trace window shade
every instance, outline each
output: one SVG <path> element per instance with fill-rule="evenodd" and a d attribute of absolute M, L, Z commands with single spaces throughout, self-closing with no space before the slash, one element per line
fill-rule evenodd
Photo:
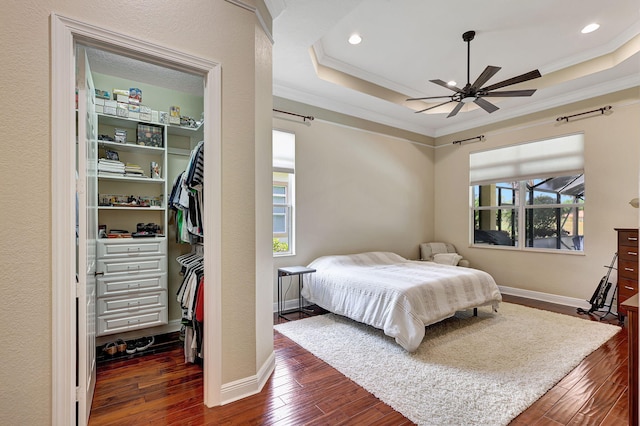
<path fill-rule="evenodd" d="M 295 167 L 295 135 L 292 133 L 274 130 L 272 140 L 273 166 L 273 170 L 277 172 L 294 173 Z"/>
<path fill-rule="evenodd" d="M 556 138 L 504 147 L 470 154 L 470 184 L 475 185 L 500 182 L 518 181 L 532 178 L 549 177 L 582 173 L 584 166 L 584 134 L 575 134 Z"/>

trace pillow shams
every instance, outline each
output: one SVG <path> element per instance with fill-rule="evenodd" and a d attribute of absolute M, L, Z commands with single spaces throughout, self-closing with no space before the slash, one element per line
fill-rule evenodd
<path fill-rule="evenodd" d="M 442 264 L 448 265 L 457 266 L 458 262 L 462 259 L 462 256 L 456 253 L 438 253 L 433 256 L 433 261 L 437 263 Z"/>

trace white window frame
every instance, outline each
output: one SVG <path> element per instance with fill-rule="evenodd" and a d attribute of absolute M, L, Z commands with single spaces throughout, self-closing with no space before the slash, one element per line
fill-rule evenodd
<path fill-rule="evenodd" d="M 584 247 L 581 240 L 579 249 L 527 247 L 526 223 L 527 213 L 534 209 L 571 208 L 582 208 L 583 230 L 586 207 L 586 202 L 561 204 L 545 204 L 531 205 L 526 203 L 527 193 L 526 183 L 532 179 L 537 179 L 584 174 L 584 135 L 580 133 L 560 137 L 497 148 L 470 154 L 469 218 L 470 246 L 495 249 L 526 251 L 538 251 L 567 254 L 584 254 Z M 475 211 L 495 211 L 499 210 L 512 210 L 516 215 L 516 223 L 512 232 L 516 232 L 515 245 L 494 245 L 475 242 Z M 475 206 L 474 190 L 475 186 L 494 185 L 507 182 L 518 182 L 517 194 L 514 199 L 514 204 L 506 205 Z"/>
<path fill-rule="evenodd" d="M 286 207 L 285 220 L 285 233 L 273 232 L 273 239 L 279 239 L 286 238 L 288 245 L 288 250 L 280 252 L 273 251 L 273 257 L 291 256 L 295 254 L 295 157 L 295 134 L 292 132 L 273 129 L 273 179 L 272 186 L 285 186 L 286 190 L 285 201 L 284 207 Z M 272 201 L 273 207 L 282 207 L 284 204 L 276 204 L 273 200 L 276 194 L 272 194 Z"/>

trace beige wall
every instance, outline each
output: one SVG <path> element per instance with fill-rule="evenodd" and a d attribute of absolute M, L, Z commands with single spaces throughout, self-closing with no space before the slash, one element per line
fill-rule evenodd
<path fill-rule="evenodd" d="M 431 239 L 434 233 L 434 148 L 402 139 L 330 123 L 316 119 L 310 126 L 275 117 L 273 124 L 274 128 L 296 133 L 296 170 L 295 175 L 296 195 L 296 256 L 275 257 L 274 266 L 306 265 L 318 256 L 380 250 L 392 251 L 409 258 L 418 258 L 418 243 Z M 276 270 L 272 276 L 276 283 Z M 300 109 L 291 112 L 303 113 Z"/>
<path fill-rule="evenodd" d="M 581 299 L 588 299 L 606 270 L 603 266 L 609 264 L 617 248 L 617 237 L 613 227 L 638 227 L 638 210 L 629 206 L 628 201 L 638 196 L 638 185 L 640 150 L 640 92 L 635 88 L 629 90 L 525 117 L 510 122 L 437 139 L 435 165 L 435 239 L 452 242 L 474 267 L 486 270 L 494 276 L 499 285 Z M 468 166 L 470 152 L 522 142 L 537 140 L 584 131 L 585 139 L 585 246 L 584 255 L 552 253 L 539 253 L 469 247 L 469 207 Z M 557 117 L 591 110 L 610 104 L 613 108 L 612 114 L 574 120 L 568 123 L 555 121 Z M 451 141 L 479 135 L 485 134 L 485 142 L 450 146 Z M 615 284 L 615 273 L 611 278 Z"/>
<path fill-rule="evenodd" d="M 50 13 L 53 12 L 174 49 L 184 51 L 222 64 L 222 177 L 223 181 L 222 246 L 223 383 L 252 376 L 256 373 L 256 353 L 266 351 L 256 349 L 256 299 L 251 297 L 256 294 L 256 200 L 255 193 L 256 135 L 267 130 L 256 131 L 255 122 L 264 114 L 270 122 L 271 112 L 265 100 L 256 108 L 255 99 L 258 90 L 264 99 L 270 97 L 270 78 L 256 78 L 256 15 L 250 11 L 226 1 L 159 2 L 153 3 L 123 1 L 42 0 L 9 3 L 0 16 L 0 42 L 2 57 L 0 84 L 4 118 L 0 122 L 0 132 L 3 141 L 0 159 L 0 196 L 6 203 L 0 218 L 0 226 L 3 230 L 0 248 L 0 261 L 3 302 L 0 317 L 5 344 L 0 348 L 0 380 L 2 392 L 0 399 L 0 424 L 51 425 L 51 353 L 61 342 L 52 342 L 51 265 L 51 215 L 50 52 Z M 269 55 L 269 49 L 261 42 L 262 55 Z M 257 72 L 265 72 L 266 66 L 260 65 Z M 262 336 L 261 345 L 269 339 Z M 251 5 L 258 1 L 246 0 Z"/>

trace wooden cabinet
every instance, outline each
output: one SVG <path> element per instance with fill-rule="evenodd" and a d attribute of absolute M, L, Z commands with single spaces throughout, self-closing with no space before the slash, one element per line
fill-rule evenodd
<path fill-rule="evenodd" d="M 628 352 L 629 356 L 628 369 L 628 383 L 629 425 L 638 425 L 638 331 L 638 296 L 637 294 L 630 299 L 622 301 L 622 306 L 628 314 Z"/>
<path fill-rule="evenodd" d="M 627 310 L 621 303 L 638 293 L 638 228 L 615 228 L 618 235 L 618 275 L 617 288 L 618 292 L 617 301 L 617 308 L 620 319 L 627 315 Z"/>

